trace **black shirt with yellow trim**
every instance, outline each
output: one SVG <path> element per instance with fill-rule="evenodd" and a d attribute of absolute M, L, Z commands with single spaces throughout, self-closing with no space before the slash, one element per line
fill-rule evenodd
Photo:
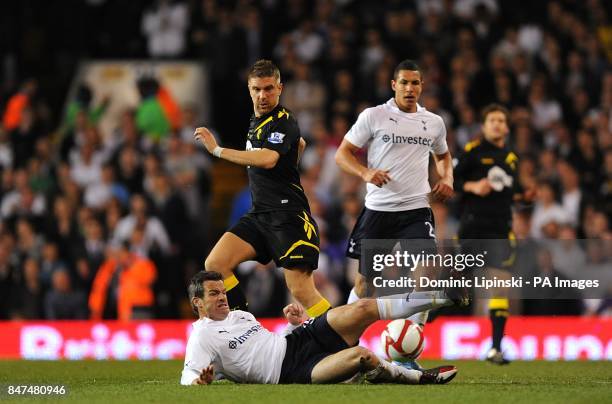
<path fill-rule="evenodd" d="M 251 212 L 266 212 L 282 210 L 287 211 L 310 211 L 309 204 L 301 184 L 298 169 L 298 159 L 299 141 L 301 137 L 297 121 L 291 112 L 279 104 L 279 105 L 270 112 L 260 117 L 252 116 L 247 137 L 246 150 L 255 150 L 265 148 L 273 150 L 281 154 L 277 163 L 272 169 L 253 167 L 247 168 L 253 204 Z"/>
<path fill-rule="evenodd" d="M 482 138 L 468 143 L 454 170 L 454 176 L 455 180 L 454 189 L 460 193 L 462 213 L 461 218 L 462 226 L 476 223 L 477 226 L 486 228 L 493 227 L 499 229 L 500 234 L 506 234 L 511 230 L 512 210 L 515 194 L 522 193 L 518 177 L 518 156 L 506 146 L 499 147 Z M 483 197 L 463 190 L 464 183 L 468 181 L 478 181 L 485 177 L 488 178 L 493 188 L 489 194 Z"/>

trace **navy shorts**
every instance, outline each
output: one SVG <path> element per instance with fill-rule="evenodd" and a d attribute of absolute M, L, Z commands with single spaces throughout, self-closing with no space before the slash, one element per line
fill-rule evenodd
<path fill-rule="evenodd" d="M 310 384 L 312 381 L 311 376 L 313 368 L 323 359 L 328 356 L 350 347 L 338 333 L 331 327 L 327 321 L 327 313 L 306 322 L 301 326 L 297 328 L 290 334 L 286 336 L 287 344 L 286 354 L 283 360 L 279 384 Z"/>
<path fill-rule="evenodd" d="M 278 212 L 246 213 L 229 231 L 253 246 L 257 254 L 256 260 L 264 265 L 274 260 L 277 266 L 287 269 L 300 268 L 305 268 L 309 270 L 314 270 L 318 268 L 319 248 L 319 230 L 317 224 L 309 213 L 305 211 L 300 212 L 288 211 L 276 211 Z"/>
<path fill-rule="evenodd" d="M 433 212 L 430 208 L 421 208 L 412 210 L 393 212 L 376 211 L 364 208 L 361 213 L 350 236 L 346 254 L 350 258 L 361 259 L 362 241 L 366 239 L 411 240 L 424 240 L 417 243 L 419 251 L 424 248 L 435 251 L 436 247 L 435 234 L 435 224 Z M 367 278 L 371 278 L 373 274 L 371 265 L 360 265 L 359 272 Z M 407 249 L 411 248 L 402 243 L 402 248 Z"/>

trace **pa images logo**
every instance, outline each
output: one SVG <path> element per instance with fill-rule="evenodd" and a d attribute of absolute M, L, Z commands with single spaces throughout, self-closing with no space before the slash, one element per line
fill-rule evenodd
<path fill-rule="evenodd" d="M 229 342 L 229 349 L 236 349 L 237 347 L 237 342 L 233 340 L 232 340 L 230 341 Z"/>

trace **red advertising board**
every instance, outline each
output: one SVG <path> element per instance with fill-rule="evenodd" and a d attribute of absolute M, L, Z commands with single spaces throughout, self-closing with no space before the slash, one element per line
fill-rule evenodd
<path fill-rule="evenodd" d="M 0 333 L 2 340 L 0 347 L 0 359 L 14 358 L 35 359 L 178 359 L 183 357 L 187 339 L 191 329 L 191 322 L 187 321 L 158 321 L 120 322 L 59 321 L 53 322 L 0 322 Z M 556 360 L 612 360 L 612 319 L 591 317 L 510 317 L 503 348 L 509 359 L 533 360 L 537 359 Z M 427 325 L 425 331 L 425 349 L 421 357 L 426 358 L 461 359 L 481 359 L 490 345 L 490 327 L 488 319 L 469 317 L 445 317 Z M 361 344 L 382 355 L 378 337 L 386 324 L 382 321 L 373 325 L 364 333 Z M 281 331 L 287 323 L 280 319 L 262 319 L 261 324 L 272 331 Z"/>

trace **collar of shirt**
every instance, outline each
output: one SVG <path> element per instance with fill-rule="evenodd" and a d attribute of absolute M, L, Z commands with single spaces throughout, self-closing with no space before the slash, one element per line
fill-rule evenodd
<path fill-rule="evenodd" d="M 259 117 L 257 117 L 254 113 L 252 116 L 252 121 L 258 123 L 268 119 L 268 117 L 272 116 L 277 113 L 283 108 L 280 103 L 274 108 L 274 109 L 267 113 Z"/>
<path fill-rule="evenodd" d="M 218 323 L 225 323 L 229 318 L 230 317 L 228 313 L 228 315 L 225 319 L 221 320 L 213 320 L 207 317 L 205 317 L 194 322 L 191 324 L 195 327 L 198 325 L 202 325 L 214 323 L 220 324 Z"/>
<path fill-rule="evenodd" d="M 396 103 L 394 98 L 391 98 L 391 99 L 387 101 L 385 105 L 393 111 L 397 113 L 406 115 L 410 115 L 412 113 L 407 113 L 399 109 L 399 108 Z M 415 112 L 423 112 L 427 109 L 423 107 L 417 103 L 417 111 Z"/>

